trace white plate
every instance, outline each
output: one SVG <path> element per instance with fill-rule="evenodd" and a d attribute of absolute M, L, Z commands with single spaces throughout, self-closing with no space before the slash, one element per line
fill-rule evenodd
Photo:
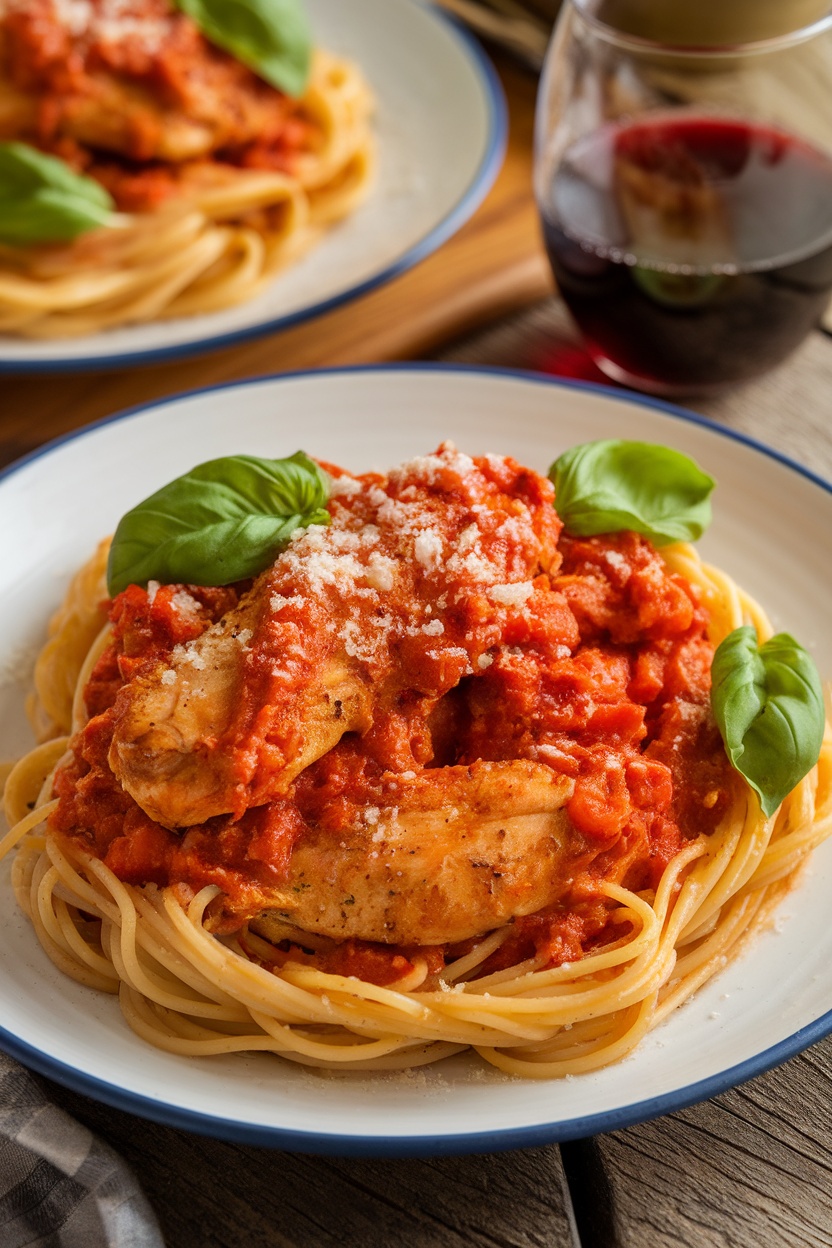
<path fill-rule="evenodd" d="M 476 209 L 494 181 L 505 152 L 506 104 L 493 68 L 477 43 L 438 10 L 420 0 L 305 0 L 318 43 L 359 63 L 378 100 L 375 128 L 380 147 L 377 182 L 366 202 L 351 216 L 336 226 L 300 261 L 279 275 L 265 293 L 242 306 L 213 314 L 115 329 L 78 339 L 32 342 L 0 335 L 0 371 L 60 371 L 101 366 L 116 367 L 195 354 L 288 327 L 328 311 L 403 273 L 446 241 Z"/>
<path fill-rule="evenodd" d="M 452 437 L 467 452 L 509 452 L 540 471 L 571 444 L 596 438 L 627 437 L 665 443 L 692 455 L 718 478 L 714 524 L 702 543 L 703 554 L 728 570 L 769 607 L 776 627 L 792 630 L 813 650 L 823 675 L 832 675 L 832 604 L 828 570 L 832 517 L 831 488 L 768 451 L 696 417 L 625 393 L 497 371 L 404 366 L 319 373 L 260 380 L 183 396 L 115 418 L 59 443 L 10 470 L 0 482 L 0 648 L 0 755 L 18 754 L 30 739 L 22 711 L 24 662 L 73 569 L 131 505 L 199 460 L 237 451 L 279 457 L 298 448 L 359 471 L 392 465 Z M 832 841 L 818 851 L 800 888 L 783 906 L 776 929 L 764 933 L 748 952 L 648 1038 L 632 1058 L 597 1074 L 543 1083 L 505 1078 L 462 1056 L 413 1074 L 321 1076 L 266 1055 L 186 1060 L 151 1049 L 129 1032 L 113 1000 L 77 986 L 54 970 L 12 901 L 6 862 L 0 878 L 0 1044 L 26 1064 L 98 1099 L 164 1122 L 218 1136 L 308 1151 L 398 1154 L 476 1151 L 531 1145 L 620 1127 L 712 1095 L 771 1066 L 832 1031 L 832 931 L 828 919 L 832 877 Z"/>

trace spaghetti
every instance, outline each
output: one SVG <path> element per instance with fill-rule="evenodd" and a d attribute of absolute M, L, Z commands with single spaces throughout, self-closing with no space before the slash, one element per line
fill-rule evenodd
<path fill-rule="evenodd" d="M 541 1079 L 590 1071 L 618 1060 L 743 949 L 790 888 L 807 856 L 832 830 L 832 739 L 827 731 L 818 763 L 768 819 L 751 789 L 701 748 L 700 771 L 688 763 L 674 774 L 699 790 L 704 830 L 673 834 L 666 802 L 663 817 L 645 813 L 649 852 L 639 847 L 629 824 L 598 850 L 577 883 L 562 885 L 563 904 L 530 914 L 520 906 L 509 921 L 445 945 L 382 947 L 338 940 L 273 903 L 248 904 L 200 876 L 208 859 L 166 881 L 130 882 L 130 856 L 95 852 L 96 837 L 70 832 L 60 810 L 70 787 L 103 784 L 95 766 L 78 771 L 79 752 L 93 760 L 95 728 L 107 716 L 90 712 L 113 698 L 101 693 L 113 668 L 113 634 L 98 605 L 104 596 L 104 547 L 74 581 L 36 670 L 40 732 L 58 732 L 19 761 L 6 784 L 5 803 L 11 831 L 0 845 L 0 855 L 15 848 L 14 891 L 52 962 L 77 981 L 118 995 L 123 1014 L 136 1034 L 168 1052 L 194 1056 L 260 1049 L 312 1067 L 379 1071 L 427 1064 L 469 1047 L 505 1073 Z M 628 537 L 618 543 L 596 538 L 553 561 L 546 579 L 579 610 L 589 599 L 580 562 L 596 555 L 616 575 L 624 558 L 642 558 L 666 605 L 674 591 L 695 605 L 694 624 L 684 631 L 684 667 L 703 644 L 711 649 L 736 627 L 752 623 L 762 642 L 772 633 L 764 612 L 725 574 L 704 564 L 690 545 L 664 547 L 660 575 L 647 543 Z M 336 480 L 332 532 L 354 532 L 361 505 L 376 491 L 374 516 L 411 490 L 436 488 L 436 462 L 471 482 L 476 471 L 491 488 L 487 527 L 501 499 L 547 497 L 539 479 L 494 456 L 466 463 L 447 450 L 400 475 L 397 493 L 376 478 Z M 515 606 L 534 616 L 529 598 L 499 585 L 496 598 L 512 649 L 523 651 Z M 342 742 L 309 767 L 319 792 L 333 781 L 333 757 L 355 762 L 357 749 Z M 492 644 L 490 663 L 477 663 L 468 689 L 487 690 L 502 657 Z M 386 844 L 377 808 L 364 808 L 371 857 Z M 442 764 L 441 729 L 434 718 L 435 784 L 457 767 Z M 236 824 L 214 820 L 187 835 L 211 829 L 218 843 L 233 825 L 251 831 L 245 814 Z M 552 663 L 593 662 L 585 643 Z M 331 531 L 324 530 L 292 544 L 294 560 Z M 575 802 L 568 807 L 579 841 L 589 818 Z M 461 548 L 487 554 L 482 532 L 476 547 L 469 527 Z M 181 845 L 181 834 L 152 825 L 169 846 Z M 697 609 L 706 621 L 707 644 L 694 635 Z M 290 611 L 270 580 L 273 612 Z M 384 565 L 377 550 L 372 566 L 382 586 Z M 460 736 L 479 741 L 456 720 L 456 758 Z M 193 643 L 176 643 L 195 668 Z M 213 609 L 226 620 L 233 611 L 225 599 Z M 650 662 L 632 660 L 643 682 Z M 165 587 L 150 588 L 162 612 Z M 522 655 L 504 654 L 506 666 L 522 664 Z M 630 787 L 647 782 L 637 766 Z M 431 645 L 443 635 L 430 624 Z M 535 594 L 550 592 L 540 577 Z M 505 730 L 492 720 L 494 739 Z"/>
<path fill-rule="evenodd" d="M 0 137 L 24 140 L 61 157 L 108 188 L 120 209 L 111 227 L 91 230 L 69 244 L 0 245 L 0 332 L 38 339 L 84 335 L 120 325 L 213 312 L 251 299 L 364 199 L 373 177 L 372 95 L 357 66 L 320 49 L 314 54 L 308 83 L 301 98 L 290 101 L 224 52 L 210 47 L 190 20 L 165 0 L 134 0 L 128 7 L 103 0 L 86 5 L 89 28 L 76 32 L 63 5 L 47 0 L 24 6 L 7 0 L 0 7 Z M 62 39 L 67 43 L 55 64 L 49 58 Z"/>

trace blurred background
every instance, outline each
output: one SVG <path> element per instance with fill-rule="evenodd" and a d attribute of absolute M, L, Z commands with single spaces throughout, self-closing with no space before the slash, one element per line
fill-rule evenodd
<path fill-rule="evenodd" d="M 703 45 L 731 43 L 770 38 L 817 20 L 830 10 L 827 0 L 729 0 L 728 4 L 713 0 L 587 0 L 585 7 L 607 23 L 635 35 L 670 43 Z M 441 5 L 465 22 L 483 37 L 510 50 L 533 69 L 541 69 L 552 27 L 561 5 L 560 0 L 440 0 Z"/>

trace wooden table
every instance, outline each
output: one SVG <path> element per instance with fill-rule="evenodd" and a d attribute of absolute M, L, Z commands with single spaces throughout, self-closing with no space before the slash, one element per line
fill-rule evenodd
<path fill-rule="evenodd" d="M 400 1161 L 309 1158 L 214 1141 L 139 1120 L 52 1085 L 54 1099 L 112 1144 L 132 1164 L 157 1213 L 170 1248 L 322 1248 L 354 1244 L 358 1248 L 533 1248 L 791 1248 L 832 1244 L 832 1038 L 761 1078 L 701 1105 L 627 1130 L 563 1145 L 504 1154 Z M 363 300 L 304 327 L 201 359 L 120 373 L 0 379 L 0 462 L 8 462 L 51 438 L 126 406 L 199 385 L 291 368 L 421 357 L 550 369 L 598 380 L 577 344 L 562 308 L 554 298 L 540 243 L 530 188 L 531 134 L 535 83 L 510 65 L 502 66 L 513 118 L 506 168 L 485 204 L 456 238 L 418 268 Z M 829 398 L 832 394 L 832 341 L 819 330 L 787 365 L 763 381 L 718 400 L 692 405 L 717 420 L 762 439 L 832 478 Z"/>

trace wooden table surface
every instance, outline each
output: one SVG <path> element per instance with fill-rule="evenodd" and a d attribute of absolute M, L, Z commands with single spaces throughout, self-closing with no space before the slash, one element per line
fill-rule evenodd
<path fill-rule="evenodd" d="M 414 1160 L 353 1160 L 304 1157 L 205 1139 L 137 1119 L 51 1084 L 56 1100 L 120 1151 L 134 1168 L 158 1216 L 170 1248 L 316 1248 L 331 1245 L 418 1248 L 532 1248 L 792 1248 L 832 1244 L 832 1042 L 831 1038 L 772 1072 L 701 1105 L 629 1129 L 568 1144 L 503 1154 Z M 201 359 L 122 372 L 0 379 L 0 462 L 8 462 L 43 442 L 119 409 L 199 385 L 292 368 L 422 357 L 547 369 L 597 380 L 554 296 L 540 243 L 530 188 L 531 138 L 535 82 L 517 69 L 502 65 L 513 120 L 507 163 L 489 199 L 458 235 L 418 268 L 362 300 L 309 325 Z M 762 381 L 718 400 L 689 404 L 722 423 L 754 435 L 832 478 L 832 340 L 819 330 L 785 366 Z"/>

